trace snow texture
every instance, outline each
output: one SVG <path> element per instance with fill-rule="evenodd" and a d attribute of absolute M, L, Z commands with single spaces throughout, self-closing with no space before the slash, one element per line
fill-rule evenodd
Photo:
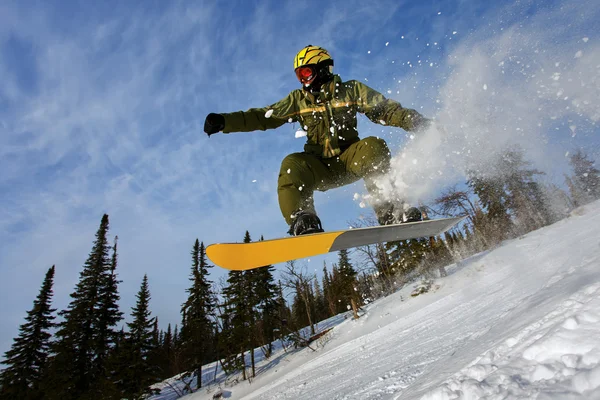
<path fill-rule="evenodd" d="M 285 352 L 280 346 L 270 360 L 260 359 L 257 377 L 250 382 L 226 382 L 220 370 L 216 378 L 231 399 L 418 399 L 426 400 L 467 399 L 600 399 L 600 201 L 575 211 L 568 218 L 553 225 L 505 243 L 493 250 L 479 254 L 448 267 L 448 277 L 436 279 L 428 293 L 410 297 L 415 285 L 409 285 L 392 295 L 369 304 L 361 318 L 354 320 L 343 314 L 324 322 L 320 329 L 335 327 L 325 339 L 314 346 L 316 351 L 305 349 Z M 210 399 L 217 390 L 212 364 L 205 369 L 205 388 L 187 398 L 194 400 Z M 166 390 L 157 399 L 175 398 Z"/>

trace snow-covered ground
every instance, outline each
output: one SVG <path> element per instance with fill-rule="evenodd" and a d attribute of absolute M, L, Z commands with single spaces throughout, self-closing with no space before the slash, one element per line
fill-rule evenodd
<path fill-rule="evenodd" d="M 371 304 L 359 320 L 337 318 L 331 322 L 335 327 L 329 336 L 318 345 L 317 351 L 306 349 L 289 353 L 280 351 L 269 360 L 263 360 L 260 374 L 252 381 L 224 387 L 224 397 L 234 399 L 600 399 L 600 201 L 575 211 L 568 219 L 508 242 L 492 251 L 477 255 L 448 268 L 449 277 L 437 279 L 431 292 L 412 298 L 412 286 Z M 213 387 L 185 397 L 194 400 L 211 399 L 215 391 Z"/>

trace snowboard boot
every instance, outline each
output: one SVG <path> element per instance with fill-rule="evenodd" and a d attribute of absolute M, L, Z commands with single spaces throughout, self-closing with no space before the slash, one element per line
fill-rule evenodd
<path fill-rule="evenodd" d="M 395 207 L 390 203 L 386 203 L 375 207 L 375 212 L 377 216 L 378 221 L 381 226 L 388 225 L 396 224 L 400 222 L 399 217 L 395 212 Z"/>
<path fill-rule="evenodd" d="M 388 225 L 404 223 L 409 222 L 415 222 L 424 220 L 422 212 L 416 207 L 411 207 L 404 212 L 401 213 L 397 211 L 393 205 L 389 204 L 378 209 L 378 221 L 381 226 Z"/>
<path fill-rule="evenodd" d="M 421 211 L 417 208 L 415 207 L 411 207 L 403 213 L 403 221 L 401 222 L 414 222 L 423 221 L 423 215 Z"/>
<path fill-rule="evenodd" d="M 302 210 L 300 210 L 293 213 L 292 218 L 293 220 L 288 233 L 293 236 L 297 236 L 307 234 L 315 233 L 324 232 L 319 218 L 314 212 Z"/>

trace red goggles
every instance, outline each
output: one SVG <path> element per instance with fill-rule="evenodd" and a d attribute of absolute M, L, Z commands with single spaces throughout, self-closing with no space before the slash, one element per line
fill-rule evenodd
<path fill-rule="evenodd" d="M 295 71 L 297 77 L 300 82 L 304 84 L 309 84 L 314 80 L 316 76 L 316 72 L 314 67 L 312 66 L 300 66 L 302 67 L 298 67 Z"/>

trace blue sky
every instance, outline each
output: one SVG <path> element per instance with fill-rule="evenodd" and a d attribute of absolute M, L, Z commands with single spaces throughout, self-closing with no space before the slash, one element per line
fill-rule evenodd
<path fill-rule="evenodd" d="M 248 229 L 253 239 L 280 237 L 287 229 L 277 205 L 276 183 L 279 164 L 286 154 L 302 150 L 303 141 L 293 136 L 298 127 L 288 124 L 274 131 L 207 136 L 201 131 L 206 114 L 270 105 L 298 87 L 291 63 L 296 52 L 309 43 L 327 48 L 335 60 L 335 71 L 345 79 L 356 79 L 444 124 L 449 139 L 441 143 L 435 132 L 412 140 L 405 132 L 359 119 L 360 136 L 378 135 L 386 139 L 396 157 L 393 180 L 404 185 L 408 199 L 431 199 L 445 184 L 461 180 L 466 166 L 506 143 L 517 142 L 525 148 L 534 163 L 559 185 L 566 167 L 565 153 L 581 146 L 598 160 L 599 80 L 600 51 L 598 35 L 600 7 L 593 1 L 502 2 L 450 1 L 239 1 L 103 1 L 5 1 L 0 4 L 0 289 L 0 352 L 6 351 L 40 287 L 45 271 L 56 263 L 55 307 L 65 308 L 104 212 L 110 215 L 111 236 L 119 235 L 121 309 L 128 315 L 143 276 L 147 272 L 153 297 L 150 307 L 162 325 L 180 323 L 179 311 L 188 283 L 191 249 L 196 238 L 206 243 L 241 240 Z M 318 211 L 327 230 L 341 229 L 370 210 L 360 206 L 362 183 L 316 195 Z M 323 261 L 335 260 L 335 255 L 310 261 L 320 271 Z M 227 272 L 214 268 L 215 282 Z"/>

